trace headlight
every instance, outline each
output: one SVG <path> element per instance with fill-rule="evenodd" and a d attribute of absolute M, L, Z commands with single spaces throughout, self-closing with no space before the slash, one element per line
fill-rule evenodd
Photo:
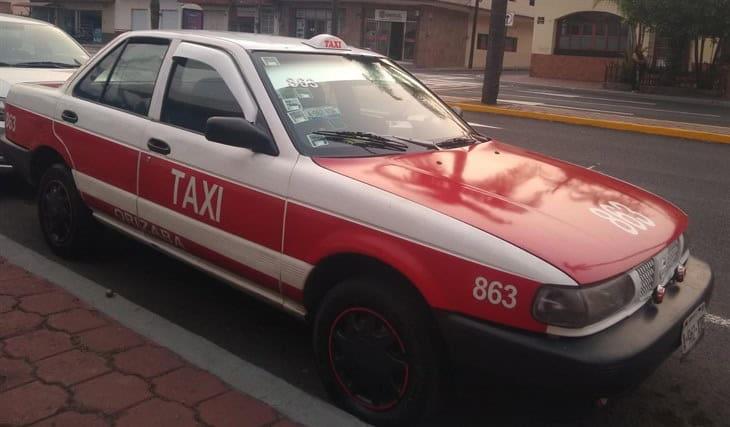
<path fill-rule="evenodd" d="M 633 281 L 627 273 L 598 285 L 583 287 L 572 287 L 545 285 L 540 289 L 536 295 L 533 306 L 533 315 L 537 321 L 552 325 L 569 328 L 581 328 L 598 322 L 621 310 L 633 300 L 635 293 L 635 287 Z"/>
<path fill-rule="evenodd" d="M 0 98 L 0 122 L 5 120 L 5 106 L 4 102 L 5 98 Z"/>

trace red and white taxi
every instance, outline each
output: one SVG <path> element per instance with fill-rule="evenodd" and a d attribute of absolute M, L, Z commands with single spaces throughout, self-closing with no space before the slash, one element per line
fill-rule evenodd
<path fill-rule="evenodd" d="M 652 194 L 611 177 L 482 137 L 419 82 L 390 60 L 372 52 L 350 48 L 342 40 L 325 35 L 306 40 L 227 33 L 161 31 L 128 33 L 109 45 L 60 89 L 29 85 L 14 86 L 7 99 L 8 128 L 3 145 L 27 179 L 38 186 L 40 226 L 50 246 L 60 255 L 79 254 L 93 238 L 94 220 L 107 224 L 313 323 L 313 343 L 323 382 L 336 403 L 374 424 L 401 424 L 422 418 L 437 406 L 444 374 L 454 367 L 472 367 L 511 376 L 516 380 L 603 396 L 639 381 L 677 348 L 689 351 L 702 335 L 702 321 L 713 284 L 708 265 L 690 256 L 684 234 L 688 220 L 680 209 Z"/>

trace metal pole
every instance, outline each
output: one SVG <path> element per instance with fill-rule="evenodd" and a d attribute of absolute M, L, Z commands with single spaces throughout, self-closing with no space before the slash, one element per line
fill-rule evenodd
<path fill-rule="evenodd" d="M 488 45 L 487 60 L 482 97 L 482 103 L 493 105 L 497 103 L 501 73 L 503 64 L 505 46 L 506 30 L 506 17 L 508 0 L 493 0 L 492 4 Z"/>
<path fill-rule="evenodd" d="M 338 8 L 338 0 L 332 0 L 332 31 L 333 35 L 338 36 L 339 34 L 339 28 L 338 12 L 337 14 Z"/>
<path fill-rule="evenodd" d="M 469 60 L 468 65 L 469 69 L 473 68 L 475 46 L 477 38 L 477 25 L 478 21 L 479 5 L 482 0 L 475 0 L 473 15 L 472 31 L 471 35 Z"/>

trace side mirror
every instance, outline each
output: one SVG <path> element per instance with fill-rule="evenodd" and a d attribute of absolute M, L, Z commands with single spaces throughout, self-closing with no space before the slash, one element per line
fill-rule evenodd
<path fill-rule="evenodd" d="M 463 118 L 463 112 L 462 108 L 458 107 L 459 106 L 455 106 L 451 108 L 458 116 Z"/>
<path fill-rule="evenodd" d="M 212 117 L 207 120 L 206 126 L 205 137 L 210 141 L 230 146 L 246 148 L 256 153 L 260 153 L 275 156 L 279 154 L 278 148 L 273 141 L 271 137 L 243 118 L 233 117 Z"/>

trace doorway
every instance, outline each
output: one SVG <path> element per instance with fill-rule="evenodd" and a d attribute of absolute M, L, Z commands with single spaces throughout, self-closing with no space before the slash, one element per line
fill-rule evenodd
<path fill-rule="evenodd" d="M 403 60 L 404 40 L 405 24 L 401 22 L 391 22 L 389 47 L 388 54 L 392 59 L 397 60 Z"/>

